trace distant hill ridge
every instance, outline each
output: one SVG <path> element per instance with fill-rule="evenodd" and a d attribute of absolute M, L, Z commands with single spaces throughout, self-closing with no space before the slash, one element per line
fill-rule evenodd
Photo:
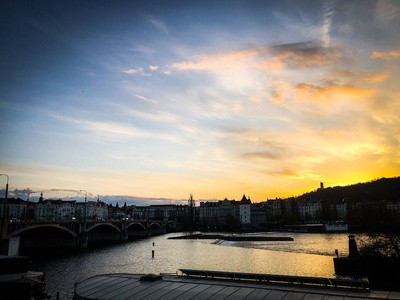
<path fill-rule="evenodd" d="M 312 200 L 335 201 L 346 199 L 346 201 L 357 202 L 379 201 L 383 200 L 392 201 L 400 201 L 400 177 L 396 177 L 392 178 L 383 178 L 368 182 L 355 184 L 354 185 L 330 187 L 303 194 L 294 198 L 298 200 Z"/>

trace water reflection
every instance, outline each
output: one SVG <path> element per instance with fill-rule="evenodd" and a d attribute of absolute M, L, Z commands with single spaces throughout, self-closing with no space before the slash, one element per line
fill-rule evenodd
<path fill-rule="evenodd" d="M 333 256 L 335 255 L 335 249 L 339 250 L 341 256 L 348 256 L 348 234 L 315 234 L 281 233 L 280 236 L 289 236 L 294 237 L 294 241 L 287 243 L 289 242 L 227 242 L 223 241 L 219 243 L 222 245 L 235 246 L 240 247 L 287 252 L 296 253 L 311 254 Z"/>
<path fill-rule="evenodd" d="M 169 234 L 137 241 L 72 254 L 41 257 L 34 258 L 34 268 L 46 272 L 47 291 L 54 296 L 58 290 L 65 299 L 71 296 L 74 283 L 98 274 L 113 273 L 128 273 L 141 274 L 150 272 L 159 273 L 175 273 L 179 268 L 239 272 L 325 277 L 334 277 L 333 255 L 335 249 L 348 250 L 347 234 L 288 234 L 295 239 L 291 242 L 218 242 L 211 240 L 169 240 L 168 237 L 182 234 Z M 152 259 L 152 250 L 156 253 Z"/>

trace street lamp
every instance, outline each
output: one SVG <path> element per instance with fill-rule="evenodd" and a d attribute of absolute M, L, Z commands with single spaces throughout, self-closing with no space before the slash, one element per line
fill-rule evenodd
<path fill-rule="evenodd" d="M 85 192 L 85 198 L 84 213 L 84 223 L 86 223 L 86 212 L 87 206 L 86 208 L 87 198 L 87 191 L 85 190 L 80 190 L 80 192 Z"/>
<path fill-rule="evenodd" d="M 7 180 L 5 192 L 5 198 L 3 204 L 3 216 L 2 225 L 1 238 L 5 237 L 6 234 L 3 232 L 5 227 L 6 219 L 6 214 L 7 200 L 8 190 L 9 176 L 6 174 L 0 174 L 0 176 L 6 176 L 7 178 Z"/>

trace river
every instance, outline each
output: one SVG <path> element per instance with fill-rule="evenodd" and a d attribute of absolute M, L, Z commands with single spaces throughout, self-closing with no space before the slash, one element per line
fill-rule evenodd
<path fill-rule="evenodd" d="M 288 236 L 293 237 L 295 241 L 273 242 L 232 242 L 216 240 L 192 240 L 184 239 L 172 240 L 167 237 L 182 235 L 182 233 L 171 233 L 116 245 L 108 246 L 71 253 L 61 253 L 56 251 L 45 255 L 33 256 L 33 263 L 31 269 L 46 272 L 46 292 L 50 294 L 55 298 L 56 293 L 60 292 L 60 299 L 71 299 L 73 295 L 73 288 L 75 283 L 94 275 L 109 273 L 131 273 L 136 274 L 151 273 L 175 273 L 179 268 L 222 271 L 256 273 L 305 276 L 322 277 L 335 277 L 333 262 L 336 248 L 342 256 L 347 255 L 348 247 L 348 234 L 317 234 L 295 233 L 265 233 L 261 235 L 270 236 Z M 154 258 L 151 257 L 154 249 Z"/>

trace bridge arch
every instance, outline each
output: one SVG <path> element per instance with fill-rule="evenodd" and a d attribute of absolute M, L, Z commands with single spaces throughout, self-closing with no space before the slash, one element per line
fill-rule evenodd
<path fill-rule="evenodd" d="M 151 235 L 157 234 L 155 235 L 161 234 L 165 232 L 165 226 L 163 229 L 163 227 L 160 223 L 156 222 L 153 222 L 148 224 L 148 230 Z"/>
<path fill-rule="evenodd" d="M 27 252 L 33 250 L 48 251 L 52 251 L 55 249 L 71 249 L 77 247 L 78 234 L 71 230 L 59 224 L 36 224 L 30 225 L 24 228 L 18 229 L 10 233 L 9 238 L 19 236 L 18 243 L 19 241 L 18 249 L 23 256 L 27 250 Z"/>
<path fill-rule="evenodd" d="M 69 229 L 64 227 L 57 224 L 37 224 L 39 225 L 34 225 L 22 228 L 18 230 L 14 231 L 9 234 L 9 237 L 19 236 L 20 235 L 28 232 L 34 230 L 42 229 L 47 228 L 55 228 L 64 231 L 68 233 L 73 237 L 75 238 L 79 235 L 73 231 Z"/>
<path fill-rule="evenodd" d="M 102 244 L 118 242 L 122 240 L 122 230 L 118 226 L 118 224 L 110 223 L 98 223 L 91 226 L 86 229 L 85 233 L 87 237 L 87 241 L 89 246 L 98 244 Z"/>
<path fill-rule="evenodd" d="M 167 222 L 163 224 L 163 229 L 164 227 L 165 232 L 171 232 L 173 229 L 173 225 L 171 223 Z"/>
<path fill-rule="evenodd" d="M 150 223 L 148 226 L 148 228 L 153 228 L 153 229 L 157 228 L 158 229 L 162 229 L 162 226 L 158 223 Z"/>
<path fill-rule="evenodd" d="M 103 226 L 111 227 L 118 231 L 119 232 L 121 232 L 120 228 L 111 223 L 99 223 L 97 224 L 96 224 L 86 229 L 86 232 L 89 232 L 98 227 Z"/>
<path fill-rule="evenodd" d="M 131 226 L 133 230 L 133 226 L 134 227 L 144 230 L 148 230 L 147 229 L 141 222 L 133 222 L 135 223 L 130 223 L 127 227 L 128 230 Z"/>

